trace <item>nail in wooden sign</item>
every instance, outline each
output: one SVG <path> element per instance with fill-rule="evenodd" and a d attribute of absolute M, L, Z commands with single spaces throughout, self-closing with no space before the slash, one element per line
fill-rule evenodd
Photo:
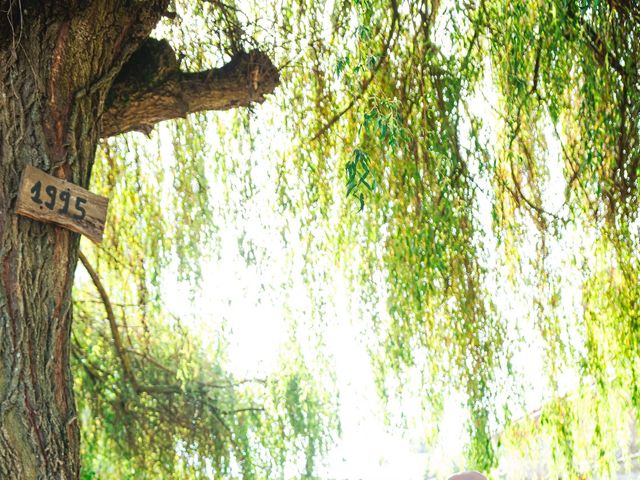
<path fill-rule="evenodd" d="M 39 221 L 53 223 L 86 236 L 98 244 L 102 241 L 107 211 L 108 199 L 94 194 L 74 184 L 52 176 L 32 166 L 27 166 L 22 175 L 16 206 L 16 213 Z"/>

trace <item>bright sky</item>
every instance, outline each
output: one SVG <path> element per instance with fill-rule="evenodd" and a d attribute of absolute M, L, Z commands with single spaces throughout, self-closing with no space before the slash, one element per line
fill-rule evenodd
<path fill-rule="evenodd" d="M 247 220 L 242 226 L 219 223 L 221 243 L 220 257 L 207 260 L 203 266 L 202 293 L 193 298 L 187 288 L 168 278 L 165 282 L 168 309 L 185 320 L 191 318 L 195 329 L 213 342 L 222 327 L 227 334 L 230 368 L 239 377 L 255 377 L 267 375 L 276 369 L 282 348 L 290 334 L 290 318 L 298 317 L 298 336 L 313 344 L 307 289 L 302 280 L 291 273 L 304 259 L 299 253 L 304 246 L 295 244 L 296 233 L 292 232 L 293 243 L 284 246 L 277 230 L 283 219 L 276 212 L 277 201 L 269 171 L 273 164 L 272 158 L 277 149 L 287 149 L 288 141 L 276 127 L 261 124 L 260 135 L 250 159 L 243 157 L 246 153 L 229 147 L 229 155 L 238 155 L 241 162 L 250 161 L 256 192 L 246 210 Z M 385 425 L 383 410 L 376 392 L 364 334 L 371 326 L 369 319 L 360 317 L 359 310 L 347 296 L 346 280 L 338 278 L 331 287 L 334 305 L 329 307 L 323 321 L 326 325 L 325 337 L 335 370 L 340 393 L 342 436 L 329 455 L 321 473 L 322 478 L 340 480 L 374 479 L 421 480 L 428 478 L 443 478 L 464 467 L 462 452 L 466 436 L 462 397 L 452 396 L 446 404 L 440 433 L 434 446 L 425 447 L 423 427 L 411 424 L 405 430 Z M 502 314 L 513 319 L 511 334 L 533 339 L 538 337 L 533 324 L 532 294 L 535 287 L 514 292 L 504 280 L 504 270 L 493 269 L 487 277 L 495 289 L 494 300 Z M 576 245 L 588 244 L 591 240 L 570 231 L 562 241 L 550 240 L 551 253 L 548 259 L 550 269 L 563 272 L 562 312 L 574 316 L 580 307 L 579 289 L 571 283 L 572 274 L 567 262 Z M 541 343 L 532 340 L 530 345 L 513 359 L 514 366 L 528 385 L 521 414 L 539 407 L 546 394 L 544 381 Z M 546 135 L 549 157 L 549 181 L 543 195 L 549 210 L 562 207 L 564 184 L 557 140 L 550 128 Z M 261 248 L 267 261 L 264 267 L 249 265 L 239 252 L 238 242 L 241 232 Z M 497 121 L 489 104 L 495 101 L 495 93 L 488 82 L 481 94 L 471 102 L 471 109 L 495 126 Z M 479 210 L 489 233 L 491 218 L 489 200 L 479 194 Z M 211 179 L 212 198 L 219 204 L 225 203 L 215 179 Z M 407 399 L 407 403 L 397 408 L 407 408 L 409 415 L 419 409 L 418 399 Z M 576 377 L 569 372 L 565 378 L 564 390 L 569 391 L 575 387 Z M 498 250 L 489 249 L 488 266 L 497 261 Z M 216 142 L 217 136 L 212 126 L 209 141 Z M 260 108 L 276 108 L 267 106 L 257 108 L 255 122 L 260 121 Z M 533 256 L 535 238 L 528 243 Z M 170 155 L 170 147 L 162 148 L 163 155 Z M 514 406 L 516 418 L 519 406 Z"/>
<path fill-rule="evenodd" d="M 285 306 L 261 290 L 261 284 L 270 281 L 278 285 L 285 271 L 270 271 L 267 278 L 252 267 L 247 267 L 245 260 L 238 253 L 235 231 L 225 233 L 220 260 L 206 264 L 202 289 L 203 295 L 191 303 L 189 292 L 184 286 L 177 285 L 166 289 L 172 293 L 169 302 L 170 309 L 184 318 L 185 312 L 189 312 L 194 322 L 208 326 L 207 330 L 214 336 L 221 319 L 225 320 L 230 342 L 229 351 L 230 368 L 240 377 L 254 377 L 264 375 L 277 368 L 279 355 L 288 335 L 288 321 Z M 426 457 L 419 453 L 419 445 L 403 439 L 398 435 L 389 435 L 385 429 L 372 377 L 367 353 L 352 319 L 328 318 L 327 323 L 334 326 L 327 337 L 335 356 L 339 388 L 341 393 L 343 437 L 329 457 L 325 472 L 326 478 L 345 479 L 423 479 Z M 274 255 L 285 257 L 287 252 L 279 251 L 280 245 L 273 244 Z M 347 302 L 344 298 L 336 300 Z"/>
<path fill-rule="evenodd" d="M 209 333 L 211 342 L 221 327 L 228 333 L 230 369 L 241 378 L 267 375 L 277 368 L 279 356 L 288 336 L 291 315 L 299 315 L 298 336 L 313 338 L 309 320 L 304 317 L 309 310 L 306 289 L 301 279 L 290 276 L 290 261 L 301 261 L 295 254 L 298 249 L 294 243 L 284 247 L 274 226 L 283 222 L 275 212 L 277 200 L 269 175 L 270 160 L 277 148 L 287 150 L 288 141 L 276 127 L 260 124 L 261 136 L 250 160 L 240 157 L 242 161 L 252 161 L 252 177 L 259 189 L 247 211 L 250 217 L 244 225 L 219 225 L 222 244 L 220 259 L 207 260 L 203 268 L 202 294 L 193 299 L 186 287 L 167 279 L 165 296 L 169 309 L 182 318 L 192 317 L 195 329 Z M 377 395 L 363 333 L 370 327 L 366 318 L 361 318 L 347 297 L 348 288 L 339 281 L 333 286 L 334 305 L 326 311 L 326 339 L 336 372 L 341 404 L 342 437 L 330 454 L 321 474 L 326 479 L 347 480 L 422 480 L 426 478 L 443 478 L 463 467 L 462 447 L 465 436 L 464 415 L 460 406 L 462 398 L 454 396 L 447 402 L 439 436 L 434 446 L 425 448 L 423 428 L 411 424 L 404 430 L 386 426 L 382 408 Z M 504 287 L 503 272 L 495 271 L 489 276 L 496 289 L 495 300 L 503 314 L 513 318 L 512 333 L 533 334 L 530 291 L 517 294 Z M 540 345 L 534 342 L 527 351 L 514 358 L 514 366 L 525 374 L 531 386 L 526 399 L 526 410 L 539 406 L 544 394 Z M 550 162 L 549 183 L 544 195 L 550 206 L 563 200 L 564 183 L 559 156 L 557 143 L 550 130 L 547 134 Z M 268 254 L 268 262 L 264 269 L 248 265 L 238 251 L 238 237 L 242 230 Z M 472 111 L 486 119 L 487 124 L 495 126 L 497 121 L 490 105 L 498 99 L 488 79 L 481 94 L 470 102 Z M 554 244 L 549 261 L 555 268 L 563 268 L 567 251 L 581 239 L 569 238 L 564 247 Z M 566 284 L 567 312 L 579 305 L 577 289 Z M 486 218 L 486 229 L 490 232 L 490 204 L 480 196 L 480 210 Z M 212 196 L 216 202 L 223 202 L 215 180 L 211 180 Z M 419 408 L 417 399 L 398 407 L 413 411 Z M 276 108 L 266 105 L 257 108 L 255 122 L 259 122 L 261 108 Z M 240 156 L 247 153 L 231 149 L 228 154 Z M 217 134 L 212 128 L 209 141 L 216 142 Z M 292 281 L 286 292 L 278 286 Z M 171 154 L 168 144 L 162 154 Z M 567 377 L 567 388 L 571 387 L 572 379 Z M 488 265 L 497 259 L 488 258 Z"/>
<path fill-rule="evenodd" d="M 258 188 L 246 213 L 249 217 L 244 225 L 218 224 L 222 241 L 219 259 L 209 259 L 203 266 L 202 293 L 192 299 L 188 288 L 169 278 L 165 280 L 166 300 L 169 310 L 187 321 L 191 319 L 196 330 L 215 342 L 219 329 L 224 328 L 229 340 L 229 366 L 236 375 L 249 378 L 267 375 L 277 368 L 279 356 L 289 334 L 289 322 L 292 314 L 299 314 L 298 337 L 313 336 L 310 320 L 303 318 L 308 310 L 306 288 L 301 278 L 293 277 L 293 284 L 285 291 L 278 287 L 290 280 L 290 262 L 302 261 L 294 254 L 302 248 L 294 243 L 284 247 L 274 226 L 282 222 L 275 210 L 277 199 L 268 174 L 275 148 L 287 148 L 288 141 L 277 128 L 261 125 L 261 138 L 251 156 L 252 168 L 252 177 Z M 443 478 L 464 467 L 462 451 L 465 436 L 464 415 L 460 405 L 462 398 L 452 397 L 446 406 L 440 434 L 435 444 L 426 451 L 423 429 L 410 424 L 406 430 L 385 425 L 384 413 L 375 388 L 372 369 L 365 343 L 365 332 L 371 327 L 369 319 L 361 318 L 347 296 L 348 288 L 338 280 L 332 291 L 334 303 L 323 320 L 327 324 L 326 341 L 334 363 L 340 395 L 342 436 L 328 457 L 321 478 L 340 480 L 421 480 L 425 478 Z M 238 241 L 241 231 L 267 252 L 268 264 L 262 269 L 248 264 L 239 253 Z M 407 399 L 406 404 L 396 407 L 416 412 L 419 408 L 419 399 Z M 211 178 L 213 202 L 224 202 L 215 179 Z M 486 101 L 479 98 L 474 108 L 486 108 Z M 229 156 L 247 154 L 229 147 Z M 209 137 L 211 142 L 217 142 L 217 135 L 212 127 Z M 171 147 L 165 144 L 161 154 L 171 155 Z M 260 121 L 260 112 L 258 108 L 255 121 Z M 425 477 L 429 466 L 432 477 Z"/>
<path fill-rule="evenodd" d="M 341 419 L 343 435 L 327 460 L 322 477 L 329 479 L 373 479 L 423 480 L 428 460 L 420 441 L 421 432 L 409 432 L 405 439 L 399 430 L 391 434 L 385 425 L 381 406 L 376 393 L 368 354 L 361 339 L 358 319 L 342 318 L 327 318 L 327 323 L 332 326 L 327 336 L 327 341 L 334 356 L 341 401 Z M 171 288 L 170 309 L 184 318 L 185 309 L 193 314 L 193 321 L 209 326 L 212 336 L 222 317 L 226 321 L 230 339 L 229 352 L 231 369 L 239 376 L 257 377 L 276 369 L 281 347 L 288 335 L 288 321 L 282 304 L 278 305 L 261 293 L 259 285 L 264 279 L 251 268 L 247 268 L 244 260 L 238 255 L 234 240 L 230 240 L 223 248 L 221 261 L 207 265 L 203 287 L 204 295 L 191 304 L 189 293 L 184 287 Z M 440 446 L 449 458 L 461 435 L 461 424 L 450 419 Z M 336 300 L 347 303 L 345 298 Z"/>
<path fill-rule="evenodd" d="M 267 172 L 259 169 L 251 173 L 259 188 L 248 212 L 250 219 L 242 226 L 218 224 L 222 241 L 219 258 L 209 259 L 203 266 L 202 292 L 193 299 L 188 287 L 168 278 L 164 281 L 168 309 L 181 318 L 192 321 L 195 330 L 209 336 L 208 341 L 214 342 L 220 328 L 224 328 L 229 341 L 229 368 L 240 378 L 267 375 L 277 368 L 282 349 L 288 337 L 291 316 L 299 313 L 298 337 L 313 337 L 310 320 L 303 317 L 308 310 L 307 288 L 300 278 L 293 277 L 293 284 L 285 291 L 279 287 L 290 279 L 290 266 L 300 248 L 294 244 L 284 247 L 273 226 L 282 222 L 274 212 L 277 200 L 272 188 L 260 189 L 260 181 L 272 185 Z M 424 478 L 429 459 L 423 444 L 421 431 L 402 431 L 385 426 L 383 410 L 376 391 L 363 333 L 369 328 L 368 319 L 360 318 L 347 297 L 348 287 L 338 281 L 332 288 L 333 306 L 327 310 L 325 337 L 336 373 L 340 395 L 342 436 L 328 457 L 321 474 L 325 479 L 372 480 L 379 479 L 420 480 Z M 429 454 L 449 459 L 459 457 L 462 446 L 459 441 L 464 432 L 461 414 L 454 408 L 448 414 L 438 447 Z M 251 265 L 239 254 L 238 239 L 241 229 L 268 253 L 268 263 L 264 269 Z M 270 143 L 259 143 L 257 150 L 253 152 L 255 165 L 269 165 L 272 152 Z M 276 132 L 265 131 L 263 135 L 274 139 L 273 144 L 287 142 Z M 456 468 L 440 461 L 443 477 Z M 213 197 L 217 198 L 216 185 L 212 183 Z M 166 145 L 162 155 L 171 153 Z M 216 135 L 212 132 L 211 141 L 215 141 Z"/>

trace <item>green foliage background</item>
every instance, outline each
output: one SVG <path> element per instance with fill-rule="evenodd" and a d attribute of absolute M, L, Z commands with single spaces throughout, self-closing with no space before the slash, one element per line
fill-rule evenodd
<path fill-rule="evenodd" d="M 640 14 L 634 2 L 622 0 L 335 1 L 325 2 L 280 0 L 264 2 L 175 2 L 176 19 L 164 21 L 155 34 L 171 41 L 187 70 L 222 64 L 235 50 L 266 48 L 281 69 L 282 85 L 268 102 L 252 111 L 203 114 L 163 125 L 147 139 L 135 133 L 104 142 L 94 168 L 93 190 L 111 197 L 107 239 L 99 248 L 83 243 L 84 250 L 107 290 L 138 385 L 136 390 L 113 343 L 113 335 L 91 279 L 79 274 L 73 337 L 78 400 L 82 418 L 85 478 L 178 478 L 219 477 L 270 478 L 310 476 L 339 430 L 330 364 L 310 364 L 296 335 L 299 316 L 293 315 L 290 353 L 273 379 L 235 379 L 225 368 L 224 326 L 216 345 L 203 344 L 163 308 L 163 278 L 171 273 L 198 289 L 202 259 L 221 253 L 218 225 L 237 225 L 239 250 L 249 264 L 271 269 L 269 250 L 250 226 L 261 190 L 271 191 L 281 245 L 295 252 L 286 265 L 305 281 L 310 309 L 307 320 L 321 340 L 332 280 L 341 275 L 350 278 L 350 297 L 369 327 L 367 340 L 383 400 L 415 395 L 423 403 L 425 425 L 434 426 L 450 394 L 462 393 L 469 416 L 468 466 L 490 471 L 510 451 L 574 478 L 594 472 L 609 478 L 618 467 L 617 450 L 629 435 L 630 417 L 639 413 L 640 323 L 638 190 L 640 83 Z M 531 396 L 526 376 L 544 378 L 544 391 Z M 540 355 L 541 372 L 527 372 L 527 355 Z M 139 386 L 177 386 L 170 394 Z"/>

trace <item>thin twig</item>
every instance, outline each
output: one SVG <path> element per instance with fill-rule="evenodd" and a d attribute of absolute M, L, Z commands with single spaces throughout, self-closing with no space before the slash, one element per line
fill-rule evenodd
<path fill-rule="evenodd" d="M 126 350 L 123 345 L 122 341 L 111 302 L 107 293 L 97 273 L 83 253 L 79 250 L 78 255 L 85 269 L 90 276 L 102 300 L 110 327 L 115 349 L 120 360 L 125 377 L 129 380 L 133 388 L 136 393 L 160 393 L 167 394 L 180 393 L 182 390 L 179 385 L 143 385 L 139 384 L 129 358 Z"/>
<path fill-rule="evenodd" d="M 361 90 L 349 103 L 349 104 L 336 114 L 322 127 L 316 133 L 311 139 L 311 142 L 314 142 L 332 128 L 334 124 L 340 120 L 364 95 L 381 67 L 385 62 L 388 56 L 388 52 L 399 20 L 399 15 L 397 7 L 396 0 L 392 0 L 393 13 L 391 27 L 383 48 L 380 58 L 368 79 L 365 82 Z"/>

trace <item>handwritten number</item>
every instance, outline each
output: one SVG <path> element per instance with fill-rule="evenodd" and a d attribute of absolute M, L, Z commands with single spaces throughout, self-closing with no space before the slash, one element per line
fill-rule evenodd
<path fill-rule="evenodd" d="M 74 215 L 74 219 L 80 220 L 84 219 L 86 215 L 86 210 L 80 205 L 87 202 L 87 200 L 86 199 L 81 197 L 77 197 L 75 207 L 77 211 L 81 212 L 81 214 L 79 215 Z"/>
<path fill-rule="evenodd" d="M 44 190 L 49 197 L 51 199 L 43 204 L 50 210 L 53 210 L 55 206 L 58 194 L 58 191 L 56 187 L 52 185 L 47 185 Z M 83 220 L 86 216 L 86 209 L 82 205 L 87 203 L 87 198 L 76 197 L 75 208 L 78 213 L 72 216 L 75 220 Z M 67 190 L 60 192 L 59 199 L 64 202 L 62 208 L 58 209 L 58 213 L 69 215 L 69 208 L 71 200 L 71 192 Z M 31 198 L 34 203 L 38 204 L 42 204 L 43 202 L 41 198 L 42 183 L 38 180 L 33 186 L 30 191 L 32 194 Z"/>
<path fill-rule="evenodd" d="M 64 206 L 59 211 L 59 213 L 67 214 L 71 195 L 69 191 L 62 191 L 59 196 L 59 197 L 63 202 L 64 200 Z"/>
<path fill-rule="evenodd" d="M 45 190 L 47 194 L 50 198 L 50 201 L 44 203 L 44 204 L 47 208 L 51 210 L 54 208 L 56 200 L 57 193 L 57 189 L 56 187 L 52 185 L 48 185 Z"/>
<path fill-rule="evenodd" d="M 30 198 L 34 201 L 33 202 L 37 204 L 41 204 L 42 200 L 40 199 L 41 183 L 39 180 L 37 183 L 36 182 L 30 191 L 34 195 Z"/>

